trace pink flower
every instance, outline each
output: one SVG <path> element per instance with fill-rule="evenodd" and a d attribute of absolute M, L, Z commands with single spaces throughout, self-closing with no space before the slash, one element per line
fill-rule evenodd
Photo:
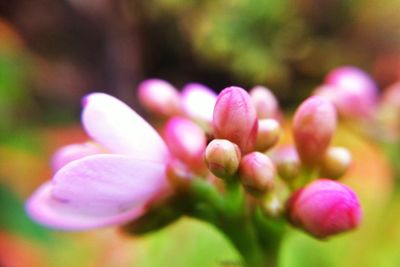
<path fill-rule="evenodd" d="M 349 118 L 366 118 L 370 117 L 376 108 L 378 93 L 378 89 L 375 83 L 367 73 L 355 67 L 349 66 L 344 66 L 332 70 L 326 77 L 325 84 L 320 87 L 316 90 L 316 94 L 326 97 L 333 102 L 342 116 Z"/>
<path fill-rule="evenodd" d="M 170 157 L 167 147 L 156 131 L 136 113 L 125 104 L 113 97 L 102 93 L 93 93 L 84 98 L 83 104 L 82 123 L 88 135 L 110 153 L 88 155 L 82 153 L 82 158 L 77 157 L 62 167 L 56 172 L 51 181 L 44 183 L 27 201 L 26 208 L 29 215 L 35 220 L 50 227 L 67 230 L 81 230 L 125 223 L 136 218 L 145 212 L 145 205 L 160 194 L 168 190 L 165 174 L 166 164 Z"/>
<path fill-rule="evenodd" d="M 225 89 L 218 96 L 213 115 L 213 128 L 215 137 L 219 139 L 226 139 L 238 145 L 242 153 L 245 154 L 255 149 L 258 126 L 258 121 L 255 107 L 248 93 L 244 89 L 233 86 Z"/>
<path fill-rule="evenodd" d="M 355 193 L 348 187 L 338 182 L 326 179 L 320 179 L 313 182 L 306 187 L 296 192 L 288 201 L 288 212 L 290 221 L 296 226 L 301 228 L 316 237 L 323 238 L 336 234 L 354 229 L 360 224 L 362 217 L 362 212 L 359 201 Z"/>
<path fill-rule="evenodd" d="M 334 107 L 330 102 L 323 98 L 318 96 L 313 96 L 303 102 L 296 111 L 293 120 L 293 131 L 296 148 L 302 162 L 308 165 L 314 165 L 320 161 L 329 145 L 334 132 L 336 128 L 336 111 Z"/>

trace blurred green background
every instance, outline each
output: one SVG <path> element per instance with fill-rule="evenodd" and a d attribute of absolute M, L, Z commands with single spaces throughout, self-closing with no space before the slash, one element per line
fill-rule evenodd
<path fill-rule="evenodd" d="M 186 218 L 152 235 L 134 238 L 123 236 L 116 228 L 80 233 L 64 233 L 43 228 L 30 221 L 24 212 L 24 201 L 39 184 L 52 176 L 48 163 L 52 152 L 61 145 L 87 139 L 79 125 L 80 97 L 90 91 L 103 91 L 119 97 L 141 111 L 135 92 L 137 84 L 145 78 L 156 77 L 166 79 L 179 88 L 189 82 L 201 82 L 218 92 L 227 86 L 238 85 L 248 89 L 257 84 L 266 85 L 276 94 L 284 110 L 290 111 L 318 85 L 329 70 L 340 65 L 355 65 L 369 72 L 377 82 L 382 91 L 400 78 L 400 0 L 352 0 L 295 0 L 291 1 L 257 0 L 146 0 L 35 0 L 0 1 L 0 267 L 31 266 L 116 266 L 239 266 L 239 257 L 222 235 L 210 226 Z M 363 225 L 358 231 L 324 241 L 317 241 L 295 230 L 290 230 L 280 256 L 281 266 L 350 266 L 393 267 L 400 266 L 400 197 L 393 189 L 393 179 L 390 167 L 380 146 L 365 136 L 357 134 L 345 127 L 340 127 L 333 143 L 347 146 L 351 149 L 356 163 L 344 180 L 360 194 L 365 213 Z"/>

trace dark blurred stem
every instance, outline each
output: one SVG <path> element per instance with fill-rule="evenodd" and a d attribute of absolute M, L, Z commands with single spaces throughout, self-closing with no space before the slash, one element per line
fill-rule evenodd
<path fill-rule="evenodd" d="M 107 70 L 106 74 L 108 78 L 108 85 L 114 92 L 117 97 L 135 106 L 137 105 L 135 95 L 133 91 L 138 81 L 142 76 L 141 53 L 142 48 L 140 44 L 139 27 L 139 22 L 141 6 L 140 2 L 123 0 L 121 1 L 110 1 L 109 6 L 108 15 L 105 20 L 105 27 L 107 36 L 106 49 Z"/>

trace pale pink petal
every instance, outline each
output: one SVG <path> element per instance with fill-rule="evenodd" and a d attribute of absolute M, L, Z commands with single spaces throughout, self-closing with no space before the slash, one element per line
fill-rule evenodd
<path fill-rule="evenodd" d="M 30 215 L 38 222 L 56 228 L 71 230 L 75 230 L 125 223 L 136 216 L 144 205 L 167 189 L 165 174 L 165 165 L 136 159 L 128 156 L 107 154 L 99 154 L 73 161 L 58 171 L 53 178 L 52 183 L 41 187 L 28 201 L 27 208 Z"/>
<path fill-rule="evenodd" d="M 75 144 L 70 144 L 62 147 L 57 150 L 52 156 L 51 165 L 54 172 L 58 170 L 70 162 L 87 156 L 106 152 L 100 146 L 92 142 L 85 142 L 87 143 Z"/>
<path fill-rule="evenodd" d="M 36 191 L 27 202 L 26 209 L 31 218 L 40 223 L 48 227 L 56 229 L 74 231 L 92 229 L 106 226 L 115 225 L 132 220 L 140 216 L 144 213 L 144 209 L 143 205 L 131 209 L 113 216 L 107 216 L 101 217 L 79 212 L 76 212 L 68 206 L 68 204 L 57 199 L 52 196 L 52 186 L 51 182 L 47 182 L 37 189 Z"/>
<path fill-rule="evenodd" d="M 85 97 L 83 101 L 84 107 L 82 118 L 83 125 L 87 133 L 97 142 L 114 153 L 120 154 L 133 155 L 139 159 L 149 160 L 157 162 L 165 162 L 168 157 L 168 151 L 166 146 L 159 135 L 147 122 L 128 106 L 119 100 L 109 95 L 102 93 L 94 93 Z"/>
<path fill-rule="evenodd" d="M 182 102 L 184 111 L 186 115 L 197 122 L 201 124 L 206 124 L 207 126 L 211 124 L 213 116 L 213 111 L 217 98 L 217 94 L 209 88 L 201 84 L 195 83 L 191 83 L 183 87 L 182 93 Z"/>
<path fill-rule="evenodd" d="M 207 142 L 205 133 L 199 126 L 190 120 L 185 118 L 177 117 L 172 117 L 166 124 L 164 132 L 164 139 L 172 155 L 184 162 L 189 166 L 194 167 L 199 165 L 203 165 L 204 162 L 203 155 Z"/>

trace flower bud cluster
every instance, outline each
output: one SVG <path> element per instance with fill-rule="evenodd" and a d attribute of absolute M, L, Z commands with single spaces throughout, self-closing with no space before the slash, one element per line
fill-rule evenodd
<path fill-rule="evenodd" d="M 278 102 L 270 90 L 262 86 L 256 86 L 248 92 L 242 88 L 234 86 L 225 88 L 217 95 L 205 86 L 198 84 L 187 84 L 180 93 L 170 85 L 159 80 L 150 80 L 144 82 L 139 88 L 144 104 L 149 110 L 166 118 L 163 133 L 164 140 L 172 156 L 168 169 L 169 181 L 176 184 L 181 180 L 190 180 L 197 176 L 209 177 L 211 175 L 221 179 L 226 184 L 240 184 L 245 192 L 255 198 L 267 216 L 285 216 L 294 225 L 319 238 L 325 237 L 355 228 L 359 223 L 361 216 L 361 209 L 357 198 L 351 190 L 335 180 L 343 176 L 351 164 L 351 154 L 346 148 L 330 146 L 336 128 L 337 120 L 337 103 L 320 95 L 310 97 L 303 102 L 294 113 L 292 127 L 294 144 L 279 145 L 282 124 Z M 358 71 L 352 68 L 340 70 L 330 75 L 326 83 L 357 92 L 356 85 L 362 85 L 372 90 L 372 84 Z M 165 101 L 155 100 L 159 95 L 166 95 Z M 347 78 L 351 73 L 354 77 Z"/>
<path fill-rule="evenodd" d="M 26 208 L 29 215 L 35 220 L 50 227 L 66 230 L 83 230 L 114 225 L 125 225 L 124 231 L 134 234 L 143 234 L 162 228 L 185 214 L 210 222 L 227 234 L 232 242 L 249 241 L 251 250 L 269 242 L 270 234 L 276 237 L 282 233 L 284 228 L 276 225 L 286 221 L 318 238 L 323 238 L 356 228 L 360 222 L 362 214 L 358 198 L 351 189 L 337 181 L 351 165 L 351 154 L 344 148 L 332 146 L 331 142 L 336 128 L 336 109 L 332 102 L 321 96 L 314 96 L 305 100 L 294 113 L 292 125 L 293 144 L 283 142 L 280 137 L 285 132 L 277 99 L 267 87 L 257 86 L 249 91 L 235 86 L 225 88 L 218 95 L 204 85 L 193 83 L 186 85 L 180 91 L 166 81 L 151 78 L 140 84 L 138 90 L 139 98 L 143 105 L 157 120 L 157 130 L 126 104 L 111 96 L 103 93 L 93 93 L 83 98 L 82 124 L 91 141 L 83 144 L 73 144 L 58 150 L 53 159 L 54 177 L 36 190 L 27 202 Z M 346 89 L 347 84 L 337 77 L 328 81 Z M 360 74 L 352 83 L 371 86 Z M 237 248 L 246 248 L 247 244 L 234 243 Z M 265 247 L 259 247 L 263 252 Z"/>
<path fill-rule="evenodd" d="M 142 103 L 151 111 L 167 118 L 163 130 L 163 136 L 173 158 L 168 166 L 168 175 L 173 183 L 185 176 L 212 175 L 227 183 L 239 183 L 247 193 L 258 200 L 266 215 L 282 216 L 286 213 L 289 222 L 315 236 L 321 238 L 355 228 L 359 223 L 361 216 L 361 210 L 356 196 L 350 189 L 334 180 L 342 177 L 351 164 L 351 156 L 347 148 L 331 146 L 331 141 L 336 130 L 337 118 L 336 110 L 341 104 L 319 94 L 308 98 L 299 106 L 294 115 L 292 125 L 294 144 L 279 145 L 282 124 L 278 102 L 272 92 L 267 87 L 257 86 L 248 92 L 242 88 L 234 86 L 228 87 L 221 91 L 218 96 L 205 86 L 193 83 L 186 85 L 180 93 L 169 84 L 158 80 L 147 80 L 139 87 Z M 343 90 L 358 91 L 352 87 L 360 83 L 372 91 L 373 85 L 356 69 L 346 68 L 330 74 L 326 82 Z M 159 94 L 167 96 L 163 102 L 157 98 L 157 91 L 162 89 L 166 92 Z"/>

